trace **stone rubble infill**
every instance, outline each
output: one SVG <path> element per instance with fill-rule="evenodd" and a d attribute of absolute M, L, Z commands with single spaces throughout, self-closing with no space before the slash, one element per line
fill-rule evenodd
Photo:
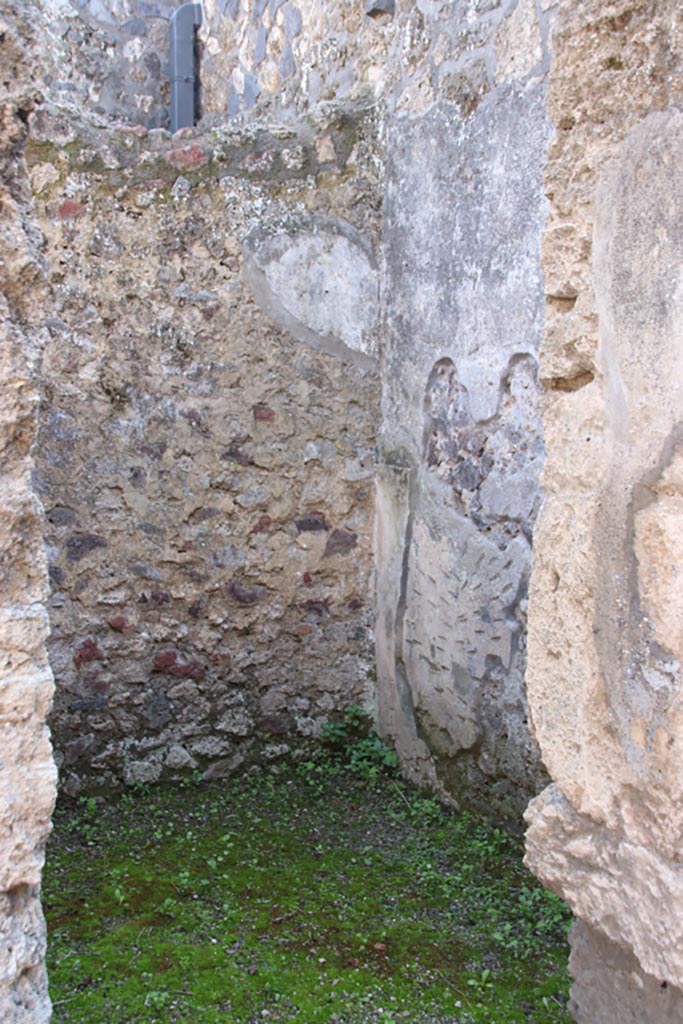
<path fill-rule="evenodd" d="M 241 127 L 226 123 L 170 134 L 131 126 L 105 128 L 46 107 L 32 115 L 27 156 L 39 221 L 47 242 L 48 279 L 55 302 L 42 371 L 51 391 L 41 419 L 38 475 L 46 508 L 52 590 L 50 654 L 60 684 L 51 721 L 66 791 L 202 774 L 215 779 L 257 760 L 288 754 L 317 736 L 333 710 L 369 695 L 372 658 L 372 607 L 368 599 L 373 507 L 372 472 L 377 397 L 375 333 L 378 317 L 377 204 L 367 202 L 378 186 L 374 118 L 362 103 L 328 109 L 322 150 L 305 124 L 299 131 L 265 122 Z"/>

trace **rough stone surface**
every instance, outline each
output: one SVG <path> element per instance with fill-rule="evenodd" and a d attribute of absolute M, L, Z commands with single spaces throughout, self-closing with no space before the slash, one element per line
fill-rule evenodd
<path fill-rule="evenodd" d="M 422 115 L 391 118 L 387 130 L 387 170 L 383 242 L 386 279 L 386 336 L 382 356 L 382 410 L 376 548 L 378 571 L 378 678 L 380 723 L 397 745 L 405 767 L 415 779 L 428 780 L 449 798 L 485 806 L 515 818 L 546 779 L 527 727 L 524 685 L 526 596 L 533 524 L 540 500 L 538 479 L 543 456 L 536 361 L 542 322 L 540 238 L 544 212 L 540 175 L 548 135 L 543 67 L 535 48 L 516 78 L 510 69 L 481 96 L 479 74 L 470 68 L 468 99 L 443 100 Z M 495 61 L 498 20 L 484 15 L 478 24 L 480 46 L 487 44 L 491 67 Z M 468 48 L 463 44 L 450 55 L 464 62 Z M 534 27 L 534 49 L 541 35 L 533 12 Z"/>
<path fill-rule="evenodd" d="M 592 1024 L 597 1021 L 617 1021 L 624 1024 L 678 1024 L 683 1018 L 683 991 L 644 973 L 635 957 L 621 946 L 611 942 L 602 934 L 591 929 L 581 922 L 575 922 L 571 934 L 572 953 L 570 960 L 570 970 L 576 980 L 573 986 L 570 1010 L 578 1024 Z"/>
<path fill-rule="evenodd" d="M 284 488 L 300 422 L 282 417 L 272 387 L 265 396 L 244 366 L 262 324 L 280 326 L 266 348 L 291 367 L 291 338 L 342 359 L 340 391 L 381 367 L 383 376 L 378 522 L 379 716 L 382 729 L 398 744 L 407 771 L 451 798 L 488 804 L 515 816 L 546 779 L 527 728 L 524 687 L 526 586 L 542 456 L 536 364 L 541 308 L 539 242 L 543 208 L 540 173 L 547 133 L 544 105 L 549 16 L 530 3 L 401 4 L 393 16 L 367 17 L 363 4 L 204 4 L 201 66 L 203 107 L 221 142 L 190 130 L 167 146 L 156 132 L 143 141 L 148 88 L 141 78 L 116 112 L 99 101 L 127 80 L 130 39 L 144 61 L 159 42 L 154 22 L 165 13 L 151 4 L 99 0 L 82 14 L 111 33 L 107 56 L 69 76 L 91 86 L 85 108 L 139 125 L 124 144 L 105 132 L 88 140 L 75 116 L 34 120 L 31 176 L 50 244 L 51 281 L 63 312 L 51 326 L 40 481 L 50 508 L 53 658 L 61 682 L 54 729 L 74 779 L 93 764 L 103 780 L 149 759 L 161 775 L 167 750 L 183 743 L 176 720 L 183 700 L 196 708 L 202 736 L 213 727 L 217 690 L 202 704 L 194 697 L 215 685 L 209 659 L 235 615 L 221 621 L 223 602 L 250 623 L 270 614 L 275 585 L 254 551 L 275 534 L 283 542 Z M 326 427 L 303 438 L 302 479 L 324 474 L 334 493 L 304 486 L 305 506 L 293 501 L 288 527 L 298 544 L 318 544 L 326 574 L 369 557 L 367 530 L 343 497 L 337 511 L 336 488 L 368 498 L 374 424 L 369 416 L 347 449 L 334 441 L 356 415 L 340 425 L 321 401 Z M 197 504 L 199 480 L 206 500 L 180 512 L 210 551 L 210 578 L 222 578 L 219 607 L 196 541 L 193 553 L 168 554 L 174 533 L 157 510 L 182 486 Z M 330 613 L 330 594 L 308 594 L 308 618 L 292 625 L 302 657 Z M 249 377 L 250 425 L 236 413 L 219 432 L 220 395 L 244 388 Z M 279 485 L 248 442 L 252 425 L 278 448 Z M 217 326 L 228 340 L 242 330 L 237 370 L 219 368 Z M 69 68 L 74 12 L 59 6 L 54 24 L 65 25 L 58 64 Z M 96 456 L 99 422 L 114 442 L 107 458 Z M 144 321 L 154 337 L 141 348 L 133 339 Z M 89 486 L 74 481 L 75 462 L 87 465 Z M 135 745 L 146 729 L 153 730 L 144 758 Z M 216 497 L 215 458 L 228 482 Z M 225 129 L 224 112 L 250 114 Z M 267 316 L 242 308 L 246 293 Z M 229 277 L 230 326 L 222 326 Z M 277 116 L 278 126 L 253 119 L 264 112 Z M 91 605 L 106 578 L 97 619 Z M 127 569 L 113 568 L 125 543 Z M 211 604 L 212 640 L 202 633 Z M 187 693 L 167 684 L 184 676 Z M 139 286 L 138 266 L 152 283 Z M 132 520 L 119 534 L 118 516 Z M 139 243 L 140 228 L 155 244 Z"/>
<path fill-rule="evenodd" d="M 252 289 L 242 266 L 266 225 L 279 246 L 276 260 L 299 260 L 303 243 L 312 271 L 323 263 L 330 239 L 343 241 L 348 278 L 377 291 L 369 256 L 380 225 L 365 197 L 375 188 L 375 165 L 346 166 L 352 122 L 347 114 L 343 137 L 329 129 L 339 161 L 321 180 L 314 147 L 289 129 L 263 127 L 170 140 L 161 132 L 148 136 L 71 121 L 75 137 L 67 151 L 58 144 L 60 116 L 44 108 L 31 119 L 29 167 L 55 166 L 60 178 L 43 185 L 36 198 L 53 300 L 42 370 L 45 389 L 37 477 L 46 512 L 52 591 L 50 657 L 59 685 L 51 723 L 62 762 L 62 784 L 73 794 L 81 785 L 154 780 L 256 759 L 277 735 L 283 751 L 318 732 L 333 710 L 367 697 L 372 658 L 372 604 L 369 593 L 373 507 L 372 469 L 378 390 L 375 372 L 300 343 L 273 318 L 273 305 Z M 267 265 L 264 276 L 271 290 L 310 330 L 361 346 L 373 309 L 333 279 L 286 281 Z M 307 288 L 322 296 L 328 285 L 338 288 L 321 322 Z M 374 124 L 359 107 L 355 126 L 357 152 Z M 302 236 L 295 225 L 334 225 Z"/>
<path fill-rule="evenodd" d="M 683 376 L 681 322 L 683 246 L 683 78 L 683 23 L 678 3 L 618 2 L 606 7 L 596 3 L 561 3 L 554 30 L 549 109 L 557 129 L 545 175 L 551 208 L 544 239 L 547 316 L 540 373 L 547 390 L 544 423 L 548 455 L 543 481 L 547 499 L 537 525 L 529 634 L 528 690 L 533 728 L 554 784 L 529 807 L 528 863 L 544 882 L 562 894 L 586 926 L 575 933 L 576 1019 L 597 1024 L 617 1019 L 666 1020 L 680 1013 L 680 993 L 656 1000 L 640 1017 L 638 1009 L 659 984 L 683 988 L 682 895 L 679 852 L 683 833 L 683 768 L 681 555 L 683 548 Z M 585 972 L 594 947 L 599 981 L 592 996 Z M 617 1004 L 609 1002 L 630 962 L 635 966 Z"/>
<path fill-rule="evenodd" d="M 36 423 L 36 365 L 42 341 L 34 304 L 47 303 L 39 250 L 40 238 L 32 214 L 23 150 L 27 133 L 26 121 L 37 94 L 31 75 L 39 49 L 24 7 L 15 5 L 0 15 L 0 79 L 5 85 L 0 101 L 0 252 L 0 499 L 2 506 L 0 533 L 0 1019 L 8 1024 L 40 1024 L 49 1020 L 50 1008 L 44 964 L 45 927 L 39 900 L 40 879 L 55 794 L 55 770 L 45 722 L 52 698 L 53 682 L 46 655 L 47 616 L 44 604 L 47 593 L 47 576 L 42 541 L 41 513 L 31 481 Z"/>
<path fill-rule="evenodd" d="M 208 113 L 228 111 L 232 116 L 244 113 L 250 107 L 249 84 L 251 77 L 258 82 L 257 106 L 290 115 L 316 111 L 319 105 L 360 94 L 373 97 L 391 114 L 402 111 L 418 114 L 439 99 L 451 99 L 468 112 L 497 79 L 496 62 L 500 62 L 502 76 L 517 79 L 542 63 L 544 23 L 537 17 L 534 5 L 524 0 L 518 5 L 500 0 L 465 0 L 459 4 L 410 0 L 398 4 L 334 3 L 300 0 L 295 4 L 263 3 L 253 0 L 225 7 L 219 0 L 206 0 L 204 22 L 200 33 L 203 43 L 201 70 L 204 109 Z M 510 23 L 493 46 L 497 31 L 511 13 Z"/>
<path fill-rule="evenodd" d="M 40 0 L 33 6 L 40 18 L 41 29 L 49 29 L 50 45 L 46 46 L 36 73 L 41 93 L 73 115 L 86 112 L 103 123 L 112 121 L 154 128 L 168 127 L 170 122 L 170 86 L 168 76 L 168 48 L 169 18 L 178 4 L 174 2 L 153 3 L 148 0 Z"/>

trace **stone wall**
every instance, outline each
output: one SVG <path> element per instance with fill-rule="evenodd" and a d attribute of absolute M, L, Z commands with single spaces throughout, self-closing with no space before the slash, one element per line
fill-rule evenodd
<path fill-rule="evenodd" d="M 378 282 L 372 249 L 380 226 L 374 208 L 373 118 L 362 108 L 329 117 L 322 161 L 310 138 L 281 127 L 253 124 L 248 132 L 190 133 L 171 141 L 165 133 L 96 128 L 45 108 L 32 117 L 28 161 L 42 231 L 53 303 L 42 370 L 44 395 L 37 480 L 45 506 L 52 589 L 50 659 L 59 683 L 52 723 L 66 789 L 75 793 L 86 775 L 92 783 L 146 782 L 199 770 L 209 779 L 230 773 L 246 761 L 281 756 L 292 744 L 317 734 L 332 713 L 366 696 L 373 667 L 370 582 L 373 503 L 373 452 L 378 392 L 374 356 Z"/>
<path fill-rule="evenodd" d="M 438 100 L 453 102 L 467 115 L 496 82 L 523 78 L 543 60 L 548 3 L 540 3 L 538 13 L 532 0 L 465 0 L 457 5 L 443 0 L 393 0 L 322 3 L 312 0 L 205 0 L 198 38 L 201 113 L 210 120 L 269 115 L 291 122 L 323 105 L 363 97 L 377 101 L 391 116 L 422 112 Z M 170 0 L 39 0 L 36 8 L 46 10 L 52 35 L 51 58 L 39 72 L 42 93 L 63 107 L 107 121 L 130 122 L 152 128 L 169 126 L 168 31 L 170 16 L 178 5 Z"/>
<path fill-rule="evenodd" d="M 7 1024 L 41 1024 L 49 1019 L 50 1009 L 44 965 L 45 927 L 39 900 L 40 879 L 56 788 L 55 770 L 45 722 L 53 694 L 53 680 L 45 650 L 47 577 L 42 541 L 41 513 L 31 482 L 37 401 L 35 369 L 44 335 L 39 322 L 48 305 L 40 252 L 40 236 L 31 215 L 30 195 L 23 155 L 29 113 L 35 103 L 36 89 L 30 74 L 39 48 L 19 4 L 0 15 L 0 80 L 5 84 L 0 103 L 0 418 L 0 692 L 1 759 L 0 764 L 0 1019 Z"/>
<path fill-rule="evenodd" d="M 460 4 L 413 2 L 395 4 L 394 13 L 367 16 L 364 3 L 215 2 L 205 4 L 201 69 L 203 107 L 212 117 L 223 111 L 243 122 L 264 109 L 285 120 L 315 116 L 334 98 L 363 96 L 372 100 L 381 117 L 381 138 L 386 151 L 382 224 L 383 327 L 379 352 L 382 384 L 376 537 L 377 587 L 378 714 L 381 730 L 397 745 L 405 771 L 450 799 L 489 806 L 515 818 L 547 779 L 527 727 L 524 684 L 526 595 L 533 525 L 540 498 L 538 479 L 542 455 L 536 362 L 542 319 L 540 236 L 544 213 L 541 172 L 549 130 L 544 106 L 550 13 L 534 3 L 473 0 Z"/>
<path fill-rule="evenodd" d="M 515 7 L 514 0 L 467 0 L 457 5 L 439 0 L 413 0 L 386 5 L 394 13 L 381 13 L 380 5 L 359 1 L 323 4 L 313 0 L 207 0 L 201 36 L 203 43 L 201 65 L 203 105 L 207 113 L 226 112 L 233 115 L 266 108 L 286 117 L 307 112 L 318 104 L 364 94 L 380 102 L 391 113 L 423 111 L 439 97 L 471 105 L 473 95 L 487 90 L 495 67 L 495 55 L 486 48 L 506 13 Z M 374 10 L 374 16 L 367 16 L 366 8 Z M 528 14 L 533 5 L 524 4 Z"/>
<path fill-rule="evenodd" d="M 170 84 L 168 70 L 169 20 L 177 4 L 170 0 L 34 0 L 33 16 L 50 35 L 50 42 L 36 71 L 37 83 L 43 96 L 74 114 L 86 113 L 102 125 L 112 122 L 139 124 L 151 128 L 169 128 Z"/>
<path fill-rule="evenodd" d="M 578 1022 L 674 1021 L 683 1014 L 683 898 L 679 851 L 683 832 L 682 693 L 683 438 L 682 283 L 683 247 L 683 17 L 678 3 L 619 0 L 607 9 L 600 3 L 561 3 L 554 32 L 549 109 L 557 130 L 545 176 L 551 207 L 543 241 L 547 315 L 540 372 L 547 392 L 544 418 L 548 457 L 543 480 L 547 498 L 537 526 L 529 635 L 528 689 L 534 731 L 554 783 L 529 807 L 528 862 L 542 880 L 564 896 L 581 921 L 572 934 L 573 1010 Z"/>
<path fill-rule="evenodd" d="M 6 938 L 0 992 L 3 1021 L 48 1020 L 38 882 L 54 794 L 54 770 L 44 724 L 53 692 L 46 656 L 44 530 L 52 585 L 50 659 L 59 683 L 53 721 L 66 790 L 198 773 L 216 779 L 255 759 L 278 758 L 315 734 L 346 703 L 376 699 L 380 729 L 397 745 L 406 773 L 448 798 L 514 815 L 546 779 L 535 740 L 554 782 L 529 807 L 528 863 L 567 899 L 579 919 L 572 934 L 573 1010 L 579 1024 L 678 1020 L 683 1008 L 681 720 L 683 452 L 681 338 L 683 238 L 683 24 L 675 0 L 559 0 L 417 0 L 320 4 L 311 0 L 207 0 L 199 40 L 203 127 L 168 137 L 167 29 L 172 7 L 146 0 L 43 1 L 7 16 L 0 39 L 3 80 L 13 84 L 2 118 L 3 342 L 0 351 L 4 587 L 1 620 L 6 767 L 3 780 L 0 930 Z M 37 367 L 43 399 L 35 480 L 48 514 L 44 527 L 32 483 Z M 526 613 L 532 532 L 535 548 L 527 677 L 533 738 L 526 729 Z"/>
<path fill-rule="evenodd" d="M 7 1021 L 48 1019 L 38 884 L 55 787 L 44 723 L 53 690 L 46 657 L 41 513 L 31 486 L 37 364 L 43 397 L 36 482 L 49 516 L 45 529 L 52 585 L 50 659 L 59 683 L 53 722 L 67 790 L 199 773 L 216 779 L 252 759 L 277 758 L 314 734 L 343 705 L 373 696 L 372 631 L 376 631 L 378 720 L 409 774 L 451 799 L 514 814 L 545 781 L 537 744 L 554 782 L 529 808 L 528 861 L 540 877 L 567 899 L 579 919 L 572 936 L 573 1010 L 580 1024 L 677 1020 L 683 1007 L 681 722 L 683 456 L 681 334 L 683 219 L 683 24 L 675 0 L 559 0 L 354 2 L 207 0 L 200 36 L 203 126 L 170 139 L 165 68 L 169 7 L 144 0 L 43 1 L 8 21 L 2 39 L 3 80 L 14 83 L 2 120 L 4 292 L 2 363 L 3 611 L 5 750 L 0 928 L 6 935 L 0 1010 Z M 526 611 L 532 532 L 535 546 L 527 679 L 533 738 L 526 729 Z"/>
<path fill-rule="evenodd" d="M 394 16 L 367 17 L 361 4 L 205 4 L 201 67 L 205 132 L 171 147 L 158 134 L 89 135 L 72 111 L 32 125 L 31 175 L 50 248 L 51 281 L 59 308 L 44 366 L 47 399 L 41 446 L 41 489 L 49 509 L 53 623 L 52 660 L 60 680 L 54 731 L 73 787 L 86 768 L 100 777 L 155 778 L 169 770 L 237 764 L 275 698 L 246 699 L 255 682 L 281 690 L 283 671 L 257 650 L 280 636 L 279 627 L 233 636 L 272 611 L 260 602 L 233 615 L 223 592 L 232 579 L 281 593 L 284 556 L 265 549 L 247 510 L 270 518 L 282 545 L 298 519 L 315 512 L 317 541 L 339 528 L 362 536 L 364 560 L 343 590 L 366 630 L 372 621 L 368 525 L 346 492 L 354 491 L 369 515 L 373 435 L 379 423 L 379 502 L 376 528 L 379 676 L 376 697 L 381 729 L 398 747 L 406 772 L 453 800 L 490 805 L 514 818 L 546 779 L 528 730 L 524 688 L 526 587 L 542 457 L 536 361 L 541 319 L 540 231 L 544 212 L 540 175 L 548 131 L 545 109 L 548 15 L 529 3 L 401 4 Z M 368 377 L 326 378 L 316 407 L 325 426 L 293 419 L 246 422 L 243 409 L 290 404 L 291 374 L 310 345 L 362 368 L 382 367 L 382 411 L 377 413 Z M 95 103 L 106 75 L 127 80 L 122 51 L 110 51 L 111 62 L 79 68 L 72 81 L 90 83 L 89 111 L 141 123 L 141 84 L 114 109 Z M 124 27 L 132 16 L 140 45 L 161 47 L 161 37 L 140 26 L 159 12 L 146 3 L 122 7 L 98 2 L 81 8 L 82 19 Z M 328 673 L 311 655 L 311 639 L 286 642 L 279 659 L 305 686 Z M 278 492 L 263 496 L 267 460 L 245 445 L 252 434 L 262 446 L 277 445 Z M 274 714 L 274 728 L 316 731 L 304 697 L 294 716 Z M 266 397 L 248 365 L 262 337 L 271 380 Z M 219 711 L 227 678 L 236 689 L 238 734 Z M 306 599 L 328 617 L 332 584 Z M 244 405 L 224 426 L 226 397 L 238 392 Z M 348 434 L 351 442 L 312 456 L 318 435 L 329 445 Z M 342 407 L 356 386 L 365 419 Z M 61 67 L 70 68 L 69 32 L 62 31 Z M 73 24 L 74 10 L 58 8 L 55 25 Z M 236 358 L 236 368 L 217 368 L 225 348 Z M 290 609 L 295 595 L 291 579 L 280 598 Z M 288 506 L 279 490 L 297 490 L 301 497 Z M 306 282 L 322 273 L 327 279 L 314 293 Z M 235 659 L 235 646 L 250 648 L 245 665 Z M 103 430 L 110 443 L 106 459 L 98 455 Z M 337 410 L 323 396 L 338 387 Z M 371 659 L 363 639 L 362 678 Z M 309 488 L 312 472 L 328 481 Z M 292 702 L 286 686 L 275 703 Z"/>
<path fill-rule="evenodd" d="M 463 0 L 457 4 L 443 0 L 393 0 L 320 3 L 314 0 L 207 0 L 203 7 L 201 74 L 204 112 L 235 115 L 265 108 L 287 118 L 307 112 L 319 104 L 360 95 L 374 98 L 390 116 L 423 112 L 439 99 L 456 104 L 465 118 L 497 81 L 521 79 L 543 62 L 547 29 L 546 2 L 537 6 L 528 0 Z"/>

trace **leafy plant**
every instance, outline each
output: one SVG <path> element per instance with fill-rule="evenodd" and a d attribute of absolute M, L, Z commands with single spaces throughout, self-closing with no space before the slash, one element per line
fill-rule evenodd
<path fill-rule="evenodd" d="M 395 752 L 383 742 L 374 732 L 350 745 L 348 755 L 349 768 L 353 773 L 374 781 L 381 771 L 395 771 L 398 766 L 398 758 Z"/>
<path fill-rule="evenodd" d="M 322 739 L 333 755 L 337 756 L 348 768 L 354 774 L 374 783 L 382 772 L 395 772 L 398 766 L 398 759 L 395 751 L 382 740 L 373 728 L 371 716 L 361 705 L 352 704 L 343 711 L 341 718 L 328 723 L 322 728 Z"/>

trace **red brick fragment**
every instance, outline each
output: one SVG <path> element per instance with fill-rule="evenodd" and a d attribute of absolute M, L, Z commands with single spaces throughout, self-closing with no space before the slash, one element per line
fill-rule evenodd
<path fill-rule="evenodd" d="M 191 170 L 199 167 L 206 163 L 208 159 L 207 155 L 200 145 L 196 143 L 187 145 L 168 150 L 165 155 L 166 160 L 179 171 L 184 169 Z"/>
<path fill-rule="evenodd" d="M 275 411 L 268 406 L 262 403 L 257 403 L 252 408 L 254 419 L 258 422 L 272 422 L 275 418 Z"/>
<path fill-rule="evenodd" d="M 153 661 L 153 669 L 156 671 L 163 671 L 168 669 L 175 665 L 177 661 L 177 653 L 173 651 L 163 651 L 155 654 Z"/>
<path fill-rule="evenodd" d="M 171 650 L 158 652 L 154 657 L 153 662 L 153 670 L 163 672 L 173 676 L 198 680 L 205 679 L 206 671 L 202 663 L 195 659 L 182 663 L 178 661 L 178 653 Z"/>
<path fill-rule="evenodd" d="M 250 533 L 258 533 L 267 532 L 272 525 L 272 520 L 270 516 L 266 514 L 262 514 L 252 528 Z"/>
<path fill-rule="evenodd" d="M 295 519 L 295 525 L 298 532 L 327 532 L 330 528 L 325 516 L 322 512 L 314 510 L 306 514 Z"/>
<path fill-rule="evenodd" d="M 330 535 L 323 553 L 323 557 L 327 558 L 338 554 L 345 555 L 357 545 L 357 533 L 346 529 L 339 528 L 334 530 Z"/>
<path fill-rule="evenodd" d="M 85 213 L 86 207 L 82 204 L 75 200 L 70 199 L 66 199 L 57 207 L 57 214 L 60 220 L 76 219 Z"/>
<path fill-rule="evenodd" d="M 87 639 L 82 643 L 73 656 L 73 663 L 78 670 L 82 665 L 87 664 L 95 660 L 102 660 L 103 654 L 95 641 L 91 639 Z"/>
<path fill-rule="evenodd" d="M 250 606 L 254 605 L 265 596 L 266 592 L 265 588 L 258 586 L 251 587 L 243 585 L 238 581 L 233 579 L 228 582 L 224 588 L 226 595 L 234 600 L 238 604 L 246 606 Z"/>
<path fill-rule="evenodd" d="M 190 678 L 199 681 L 204 679 L 206 674 L 204 666 L 198 660 L 192 660 L 183 664 L 175 664 L 169 667 L 168 672 L 172 675 L 185 678 Z"/>
<path fill-rule="evenodd" d="M 122 616 L 117 616 L 109 620 L 108 619 L 108 624 L 111 629 L 115 631 L 120 632 L 124 631 L 127 625 L 126 619 Z"/>

